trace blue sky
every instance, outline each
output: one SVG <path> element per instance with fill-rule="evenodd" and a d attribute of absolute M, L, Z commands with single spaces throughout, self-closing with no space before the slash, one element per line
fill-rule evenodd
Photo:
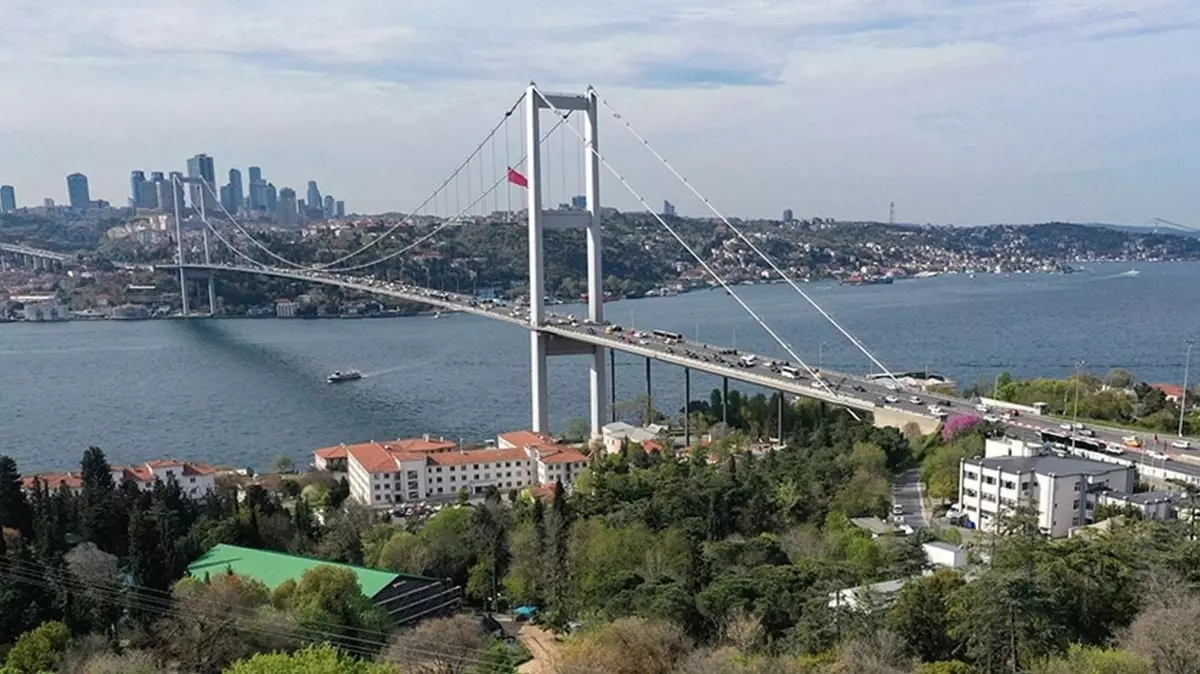
<path fill-rule="evenodd" d="M 402 0 L 398 2 L 283 0 L 109 0 L 105 2 L 4 0 L 0 49 L 0 183 L 14 183 L 21 204 L 65 199 L 65 175 L 78 170 L 89 176 L 94 196 L 124 202 L 130 170 L 183 170 L 185 158 L 200 151 L 214 155 L 219 173 L 257 163 L 277 186 L 303 187 L 312 178 L 355 211 L 410 210 L 458 164 L 532 78 L 548 90 L 569 91 L 592 85 L 727 214 L 776 217 L 785 206 L 802 215 L 884 219 L 893 200 L 899 220 L 963 224 L 1065 220 L 1140 223 L 1156 216 L 1200 226 L 1200 4 L 1193 0 L 599 0 L 587 3 Z M 668 198 L 685 214 L 704 214 L 701 205 L 609 117 L 601 133 L 603 153 L 655 207 Z M 564 129 L 548 143 L 547 173 L 552 202 L 578 192 L 579 142 Z M 604 201 L 621 209 L 639 206 L 620 184 L 605 177 Z M 473 182 L 504 162 L 502 142 L 499 158 L 476 165 Z"/>

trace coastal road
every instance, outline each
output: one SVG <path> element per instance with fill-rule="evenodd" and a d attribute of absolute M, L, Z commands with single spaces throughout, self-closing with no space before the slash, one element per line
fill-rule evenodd
<path fill-rule="evenodd" d="M 920 474 L 919 469 L 909 469 L 895 476 L 892 482 L 892 492 L 893 504 L 902 506 L 904 513 L 905 523 L 915 529 L 926 528 L 931 525 L 922 499 L 923 491 L 920 481 Z"/>

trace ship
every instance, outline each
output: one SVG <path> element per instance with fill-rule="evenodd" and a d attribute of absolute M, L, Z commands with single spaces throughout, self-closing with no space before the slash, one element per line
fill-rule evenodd
<path fill-rule="evenodd" d="M 893 277 L 889 276 L 872 276 L 855 273 L 840 282 L 841 284 L 850 285 L 864 285 L 889 284 L 893 284 Z"/>
<path fill-rule="evenodd" d="M 362 374 L 358 370 L 345 371 L 347 372 L 336 371 L 326 378 L 327 383 L 338 383 L 357 380 L 362 378 Z"/>

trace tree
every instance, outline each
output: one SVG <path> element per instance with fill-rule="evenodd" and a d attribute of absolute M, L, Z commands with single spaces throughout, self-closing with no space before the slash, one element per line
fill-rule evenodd
<path fill-rule="evenodd" d="M 356 573 L 347 568 L 319 565 L 304 573 L 299 583 L 289 580 L 275 589 L 274 598 L 276 604 L 286 607 L 302 624 L 319 630 L 336 645 L 362 650 L 361 636 L 366 633 L 389 633 L 394 625 L 385 612 L 363 595 Z"/>
<path fill-rule="evenodd" d="M 89 447 L 84 453 L 81 463 L 81 474 L 82 486 L 79 504 L 79 513 L 81 534 L 106 552 L 120 554 L 126 550 L 126 532 L 119 516 L 120 511 L 115 496 L 115 488 L 110 465 L 102 450 L 97 447 Z"/>
<path fill-rule="evenodd" d="M 328 644 L 314 645 L 292 653 L 260 653 L 246 660 L 237 661 L 224 674 L 275 674 L 286 671 L 290 674 L 395 674 L 395 669 L 388 665 L 361 661 L 343 653 Z"/>
<path fill-rule="evenodd" d="M 901 589 L 889 614 L 889 626 L 904 640 L 909 652 L 925 661 L 947 660 L 953 656 L 957 642 L 949 636 L 950 624 L 948 619 L 951 597 L 965 583 L 960 574 L 950 571 L 939 571 L 931 575 L 911 581 Z"/>
<path fill-rule="evenodd" d="M 307 501 L 310 506 L 319 510 L 323 509 L 329 504 L 332 491 L 328 485 L 321 483 L 314 483 L 305 486 L 302 490 L 300 495 L 303 500 Z"/>
<path fill-rule="evenodd" d="M 278 454 L 273 461 L 273 466 L 278 473 L 290 473 L 294 472 L 294 462 L 292 458 L 285 454 Z"/>
<path fill-rule="evenodd" d="M 327 498 L 326 509 L 337 509 L 350 497 L 350 487 L 346 477 L 342 477 L 334 486 Z"/>
<path fill-rule="evenodd" d="M 398 634 L 385 652 L 382 660 L 399 665 L 405 674 L 463 674 L 477 670 L 477 664 L 482 659 L 489 643 L 490 638 L 476 621 L 467 616 L 458 615 L 451 617 L 424 621 L 416 627 Z"/>
<path fill-rule="evenodd" d="M 98 654 L 84 663 L 80 669 L 71 671 L 77 671 L 81 674 L 162 674 L 166 671 L 150 653 L 134 650 L 119 655 L 108 653 Z"/>
<path fill-rule="evenodd" d="M 15 461 L 7 456 L 0 456 L 0 526 L 14 529 L 20 532 L 24 538 L 31 539 L 33 534 L 32 523 L 32 515 L 24 492 L 21 487 L 21 477 Z"/>
<path fill-rule="evenodd" d="M 1167 669 L 1152 670 L 1149 661 L 1142 657 L 1126 651 L 1084 646 L 1073 644 L 1064 655 L 1050 658 L 1037 664 L 1030 670 L 1032 674 L 1150 674 L 1154 671 L 1165 672 L 1172 671 Z M 1191 663 L 1193 668 L 1185 671 L 1195 671 L 1195 663 Z"/>
<path fill-rule="evenodd" d="M 591 434 L 590 424 L 587 419 L 579 418 L 573 418 L 568 420 L 564 428 L 563 437 L 569 442 L 581 442 L 588 439 Z"/>
<path fill-rule="evenodd" d="M 692 643 L 679 627 L 670 623 L 636 618 L 621 618 L 594 631 L 567 642 L 562 646 L 558 672 L 565 674 L 600 672 L 607 674 L 670 674 L 692 648 Z"/>
<path fill-rule="evenodd" d="M 1109 387 L 1119 389 L 1126 389 L 1132 386 L 1134 382 L 1134 377 L 1129 371 L 1121 368 L 1112 368 L 1104 378 L 1104 384 Z"/>
<path fill-rule="evenodd" d="M 122 606 L 114 599 L 121 593 L 121 577 L 117 557 L 98 549 L 93 543 L 85 542 L 70 550 L 65 557 L 66 564 L 70 574 L 85 587 L 78 598 L 85 604 L 83 608 L 89 621 L 88 629 L 111 636 L 115 634 L 117 623 L 122 614 Z"/>
<path fill-rule="evenodd" d="M 67 648 L 70 636 L 66 626 L 62 622 L 52 621 L 41 624 L 36 628 L 21 635 L 7 656 L 6 666 L 23 674 L 39 674 L 53 669 Z"/>
<path fill-rule="evenodd" d="M 1167 598 L 1161 603 L 1152 604 L 1142 611 L 1119 640 L 1120 645 L 1131 653 L 1151 662 L 1153 672 L 1160 674 L 1193 674 L 1200 659 L 1200 642 L 1195 638 L 1194 629 L 1200 618 L 1200 599 L 1194 596 L 1177 594 Z"/>

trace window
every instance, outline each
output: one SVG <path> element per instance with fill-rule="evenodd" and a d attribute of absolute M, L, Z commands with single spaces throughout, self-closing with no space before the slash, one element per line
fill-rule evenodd
<path fill-rule="evenodd" d="M 1005 480 L 1001 486 L 1005 489 L 1015 489 L 1016 485 L 1013 481 Z"/>
<path fill-rule="evenodd" d="M 1080 502 L 1077 498 L 1075 501 L 1074 499 L 1072 506 L 1072 510 L 1078 510 L 1080 505 Z"/>
<path fill-rule="evenodd" d="M 993 476 L 985 476 L 984 479 L 985 484 L 992 485 L 996 484 L 997 479 Z"/>
<path fill-rule="evenodd" d="M 381 485 L 379 484 L 375 484 L 374 486 L 374 490 L 377 491 L 379 491 L 381 487 Z"/>
<path fill-rule="evenodd" d="M 376 501 L 380 501 L 381 499 L 381 495 L 377 494 L 374 496 L 374 500 Z"/>
<path fill-rule="evenodd" d="M 1027 481 L 1021 483 L 1021 490 L 1024 491 L 1028 491 L 1030 488 L 1031 483 Z"/>
<path fill-rule="evenodd" d="M 1073 491 L 1078 492 L 1081 490 L 1081 482 L 1077 481 L 1076 481 L 1073 486 Z"/>
<path fill-rule="evenodd" d="M 442 476 L 441 478 L 440 476 L 436 478 L 436 482 L 438 483 L 442 483 Z"/>
<path fill-rule="evenodd" d="M 978 475 L 974 472 L 968 471 L 964 473 L 967 480 L 978 480 Z"/>
<path fill-rule="evenodd" d="M 439 472 L 438 473 L 442 472 L 442 468 L 443 467 L 439 466 L 435 468 L 435 472 Z"/>
<path fill-rule="evenodd" d="M 391 474 L 389 473 L 385 473 L 382 475 L 382 479 L 386 480 L 391 479 Z"/>

